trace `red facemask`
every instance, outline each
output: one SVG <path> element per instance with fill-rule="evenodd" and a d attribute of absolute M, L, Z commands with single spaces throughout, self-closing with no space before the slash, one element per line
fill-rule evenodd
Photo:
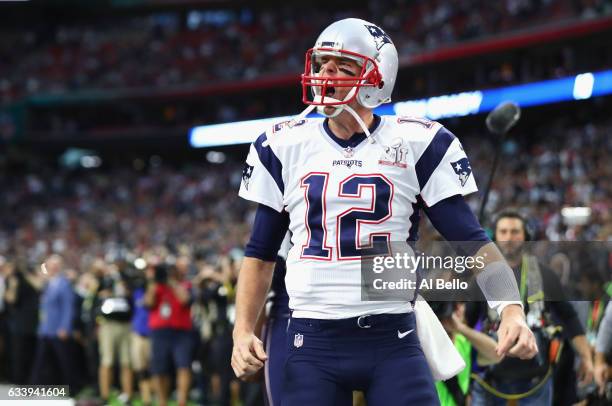
<path fill-rule="evenodd" d="M 307 51 L 305 61 L 305 70 L 301 77 L 302 88 L 303 92 L 303 103 L 308 105 L 323 106 L 333 106 L 349 104 L 356 98 L 360 88 L 373 86 L 382 87 L 382 82 L 377 63 L 371 58 L 354 52 L 329 48 L 312 48 Z M 314 52 L 328 52 L 340 57 L 345 56 L 353 60 L 357 60 L 357 63 L 361 65 L 361 71 L 358 75 L 351 77 L 335 77 L 318 75 L 313 67 L 317 65 L 316 64 Z M 350 98 L 343 100 L 334 99 L 329 94 L 331 88 L 337 88 L 340 87 L 346 87 L 351 88 L 356 87 Z M 315 100 L 309 100 L 309 93 L 316 95 Z"/>

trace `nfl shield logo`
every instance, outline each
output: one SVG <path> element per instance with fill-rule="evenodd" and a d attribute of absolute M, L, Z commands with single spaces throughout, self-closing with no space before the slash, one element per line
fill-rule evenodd
<path fill-rule="evenodd" d="M 299 333 L 296 333 L 294 339 L 294 345 L 296 348 L 300 348 L 303 344 L 303 335 Z"/>

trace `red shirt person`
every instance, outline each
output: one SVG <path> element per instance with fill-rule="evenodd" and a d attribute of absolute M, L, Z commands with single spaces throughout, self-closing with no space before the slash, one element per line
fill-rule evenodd
<path fill-rule="evenodd" d="M 186 405 L 187 401 L 191 378 L 191 365 L 195 343 L 192 332 L 191 309 L 192 298 L 191 289 L 191 283 L 185 278 L 186 274 L 180 270 L 188 259 L 181 257 L 177 262 L 177 266 L 169 266 L 161 264 L 148 268 L 146 274 L 148 281 L 147 290 L 145 294 L 145 304 L 150 308 L 149 325 L 151 332 L 151 344 L 152 348 L 151 371 L 156 384 L 160 406 L 167 406 L 170 384 L 170 375 L 172 368 L 171 359 L 177 372 L 177 382 L 178 402 L 179 406 Z"/>

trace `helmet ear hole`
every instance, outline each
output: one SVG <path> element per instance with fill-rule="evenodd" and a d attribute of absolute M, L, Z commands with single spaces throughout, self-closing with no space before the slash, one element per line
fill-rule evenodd
<path fill-rule="evenodd" d="M 384 86 L 384 81 L 381 80 L 378 86 L 379 89 L 382 89 Z"/>

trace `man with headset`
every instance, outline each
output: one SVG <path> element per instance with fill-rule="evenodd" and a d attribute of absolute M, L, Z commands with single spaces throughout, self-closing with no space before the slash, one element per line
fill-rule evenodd
<path fill-rule="evenodd" d="M 538 261 L 536 257 L 529 254 L 525 242 L 531 240 L 532 236 L 526 221 L 518 212 L 504 211 L 497 216 L 493 225 L 494 238 L 513 270 L 518 283 L 528 322 L 533 331 L 541 333 L 539 346 L 546 345 L 545 328 L 556 324 L 561 325 L 564 337 L 571 341 L 572 345 L 580 357 L 582 382 L 590 382 L 593 377 L 593 360 L 583 328 L 571 304 L 565 300 L 560 282 L 552 270 Z M 484 384 L 474 381 L 472 406 L 505 405 L 508 398 L 520 399 L 520 405 L 533 405 L 544 406 L 553 404 L 553 380 L 551 376 L 550 361 L 546 359 L 549 353 L 546 348 L 541 348 L 540 356 L 530 360 L 505 359 L 500 363 L 481 371 L 480 376 L 484 380 Z M 472 304 L 470 311 L 472 315 L 471 319 L 475 319 L 474 314 L 480 312 L 480 317 L 484 315 L 483 332 L 490 332 L 498 321 L 496 317 L 478 304 Z M 501 397 L 509 394 L 524 394 L 520 396 Z"/>

